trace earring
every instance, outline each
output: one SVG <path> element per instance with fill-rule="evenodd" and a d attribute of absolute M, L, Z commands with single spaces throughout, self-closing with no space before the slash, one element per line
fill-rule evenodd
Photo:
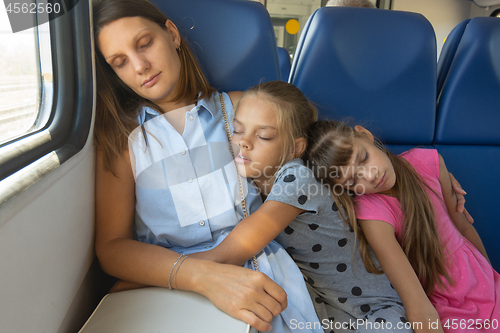
<path fill-rule="evenodd" d="M 176 50 L 179 51 L 180 51 L 180 47 L 181 43 L 179 42 L 177 45 Z"/>

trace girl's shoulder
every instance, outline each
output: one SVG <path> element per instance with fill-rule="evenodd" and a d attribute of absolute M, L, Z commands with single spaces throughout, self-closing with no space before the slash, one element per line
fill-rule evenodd
<path fill-rule="evenodd" d="M 304 179 L 308 179 L 316 181 L 316 179 L 313 174 L 312 170 L 308 168 L 305 164 L 302 159 L 296 158 L 289 161 L 284 165 L 281 168 L 278 172 L 276 178 L 275 183 L 280 179 L 289 176 L 288 179 L 291 179 L 292 174 L 296 178 Z"/>
<path fill-rule="evenodd" d="M 410 150 L 399 155 L 412 165 L 419 174 L 428 174 L 439 177 L 439 155 L 436 149 L 424 148 L 414 148 Z"/>

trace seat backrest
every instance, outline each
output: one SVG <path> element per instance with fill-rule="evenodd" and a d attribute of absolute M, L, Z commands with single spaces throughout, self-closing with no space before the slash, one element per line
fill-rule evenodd
<path fill-rule="evenodd" d="M 446 39 L 440 54 L 437 66 L 438 77 L 437 78 L 437 94 L 438 98 L 452 62 L 459 44 L 464 32 L 466 27 L 470 20 L 471 19 L 466 19 L 458 24 L 450 33 Z"/>
<path fill-rule="evenodd" d="M 270 17 L 264 6 L 258 2 L 238 0 L 151 0 L 165 15 L 175 23 L 183 37 L 187 39 L 203 70 L 208 80 L 216 89 L 224 91 L 243 90 L 263 82 L 280 79 L 280 71 L 274 31 Z"/>
<path fill-rule="evenodd" d="M 498 99 L 500 92 L 500 19 L 491 17 L 473 18 L 469 23 L 461 39 L 442 90 L 438 106 L 438 121 L 435 143 L 452 144 L 500 145 L 500 131 L 498 130 L 500 122 L 500 109 Z"/>
<path fill-rule="evenodd" d="M 288 52 L 285 48 L 279 47 L 278 48 L 278 53 L 280 66 L 281 76 L 281 80 L 287 82 L 289 78 L 291 66 L 291 61 L 290 56 Z"/>
<path fill-rule="evenodd" d="M 500 227 L 498 220 L 500 209 L 498 202 L 498 190 L 500 186 L 500 173 L 498 172 L 500 163 L 500 109 L 498 103 L 500 92 L 500 19 L 491 17 L 472 18 L 464 31 L 443 87 L 437 110 L 436 147 L 443 157 L 448 167 L 468 193 L 466 206 L 476 222 L 474 226 L 480 235 L 494 268 L 500 271 Z"/>
<path fill-rule="evenodd" d="M 422 15 L 413 13 L 366 8 L 332 7 L 323 7 L 314 12 L 304 27 L 294 58 L 290 80 L 312 101 L 317 105 L 321 116 L 336 119 L 346 117 L 354 117 L 355 122 L 365 124 L 385 143 L 404 145 L 423 145 L 432 143 L 434 133 L 436 93 L 436 47 L 435 36 L 432 26 Z"/>

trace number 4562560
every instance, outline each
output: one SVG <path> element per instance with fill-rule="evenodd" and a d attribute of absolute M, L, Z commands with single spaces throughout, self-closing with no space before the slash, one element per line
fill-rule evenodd
<path fill-rule="evenodd" d="M 492 329 L 496 330 L 499 326 L 498 320 L 496 319 L 491 320 L 487 319 L 448 319 L 443 325 L 444 328 L 455 330 L 458 329 L 468 329 L 472 330 L 479 329 Z"/>
<path fill-rule="evenodd" d="M 9 3 L 6 9 L 7 13 L 13 13 L 17 14 L 19 13 L 32 14 L 53 13 L 51 12 L 58 13 L 61 11 L 61 5 L 58 3 L 51 4 L 53 3 Z"/>

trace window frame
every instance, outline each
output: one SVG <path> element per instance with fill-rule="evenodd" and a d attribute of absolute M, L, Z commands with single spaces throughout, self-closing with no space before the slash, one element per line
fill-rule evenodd
<path fill-rule="evenodd" d="M 0 205 L 38 181 L 46 174 L 65 162 L 80 151 L 85 145 L 90 134 L 94 101 L 93 46 L 90 3 L 86 0 L 80 0 L 70 11 L 49 22 L 52 58 L 53 80 L 53 94 L 50 118 L 45 126 L 38 130 L 4 143 L 0 147 Z M 15 177 L 18 170 L 30 168 L 30 164 L 55 153 L 59 163 L 41 173 L 33 173 L 37 176 L 30 177 L 29 185 L 21 181 L 16 189 L 5 185 L 13 183 L 5 179 Z"/>

